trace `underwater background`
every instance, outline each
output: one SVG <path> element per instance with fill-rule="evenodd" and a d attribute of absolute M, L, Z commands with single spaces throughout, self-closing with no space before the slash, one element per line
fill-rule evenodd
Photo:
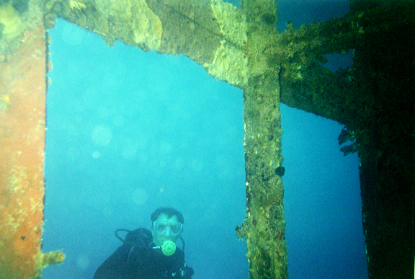
<path fill-rule="evenodd" d="M 116 228 L 132 229 L 151 226 L 150 215 L 158 206 L 172 206 L 182 212 L 185 219 L 183 234 L 187 264 L 195 269 L 194 278 L 207 278 L 248 279 L 248 271 L 245 242 L 235 237 L 235 227 L 243 222 L 245 214 L 245 177 L 243 145 L 242 90 L 210 77 L 203 68 L 184 56 L 178 57 L 145 52 L 118 42 L 112 47 L 107 46 L 99 36 L 60 19 L 50 33 L 52 40 L 50 47 L 53 68 L 48 75 L 51 80 L 47 96 L 47 122 L 45 168 L 46 189 L 43 252 L 63 249 L 67 259 L 60 265 L 46 267 L 41 278 L 52 279 L 92 278 L 98 266 L 122 244 L 114 235 Z M 291 279 L 310 278 L 368 278 L 362 225 L 361 204 L 357 154 L 342 156 L 337 140 L 343 125 L 281 104 L 283 142 L 286 232 L 289 275 Z M 279 19 L 277 29 L 282 32 L 290 19 L 297 29 L 301 24 L 342 16 L 349 10 L 348 1 L 286 1 L 278 1 Z M 330 59 L 326 66 L 333 70 L 351 65 L 351 59 L 351 54 L 326 56 Z"/>

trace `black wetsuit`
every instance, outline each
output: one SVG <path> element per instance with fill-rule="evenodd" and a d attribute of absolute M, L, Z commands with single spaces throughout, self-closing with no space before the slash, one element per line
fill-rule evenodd
<path fill-rule="evenodd" d="M 184 253 L 181 249 L 177 247 L 175 253 L 170 256 L 165 256 L 160 249 L 154 249 L 154 245 L 150 231 L 142 228 L 137 230 L 129 232 L 126 237 L 124 244 L 115 251 L 97 270 L 93 278 L 98 279 L 150 279 L 173 278 L 184 278 L 189 279 L 193 274 L 193 269 L 186 266 L 184 258 Z"/>

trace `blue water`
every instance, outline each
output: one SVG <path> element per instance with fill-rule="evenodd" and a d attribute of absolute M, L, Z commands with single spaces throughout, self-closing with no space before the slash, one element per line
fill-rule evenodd
<path fill-rule="evenodd" d="M 186 262 L 196 270 L 193 278 L 248 278 L 248 267 L 245 242 L 235 238 L 235 226 L 243 222 L 245 211 L 245 181 L 243 148 L 242 91 L 210 77 L 200 66 L 183 56 L 177 57 L 144 52 L 118 42 L 112 48 L 105 45 L 100 37 L 59 19 L 55 29 L 50 30 L 53 42 L 50 47 L 53 69 L 48 75 L 52 81 L 47 94 L 47 130 L 45 166 L 46 188 L 43 252 L 63 249 L 67 259 L 61 265 L 46 267 L 41 278 L 52 279 L 92 278 L 97 267 L 122 243 L 114 237 L 114 231 L 119 228 L 133 229 L 150 226 L 150 215 L 158 206 L 172 206 L 183 212 L 185 220 L 183 236 L 186 242 Z M 282 117 L 284 167 L 286 235 L 290 278 L 367 278 L 364 242 L 361 220 L 361 207 L 357 158 L 355 154 L 344 157 L 336 141 L 342 126 L 336 122 L 281 105 Z"/>

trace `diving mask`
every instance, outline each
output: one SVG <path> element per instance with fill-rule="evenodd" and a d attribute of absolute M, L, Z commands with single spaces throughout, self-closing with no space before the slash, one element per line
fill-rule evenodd
<path fill-rule="evenodd" d="M 169 220 L 158 220 L 153 223 L 153 228 L 155 232 L 161 235 L 167 235 L 167 231 L 168 232 L 173 236 L 177 236 L 182 232 L 183 228 L 183 224 L 177 221 Z"/>

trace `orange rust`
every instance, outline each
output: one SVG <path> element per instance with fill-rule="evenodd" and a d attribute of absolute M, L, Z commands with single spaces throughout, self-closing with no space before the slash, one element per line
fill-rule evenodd
<path fill-rule="evenodd" d="M 47 88 L 46 79 L 46 50 L 45 31 L 43 26 L 39 25 L 34 29 L 25 30 L 25 40 L 21 41 L 19 47 L 0 63 L 0 206 L 0 273 L 2 278 L 36 278 L 40 276 L 39 265 L 39 260 L 41 253 L 41 238 L 43 217 L 44 181 L 43 173 L 45 138 L 45 97 Z"/>

